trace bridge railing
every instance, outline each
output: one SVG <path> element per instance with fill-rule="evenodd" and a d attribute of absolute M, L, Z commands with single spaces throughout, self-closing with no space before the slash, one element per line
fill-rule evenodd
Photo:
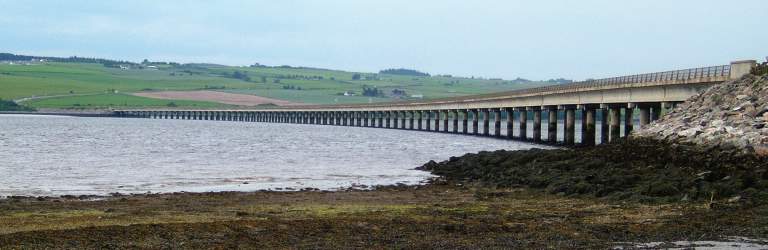
<path fill-rule="evenodd" d="M 719 65 L 717 66 L 704 67 L 678 70 L 641 74 L 599 79 L 595 79 L 578 82 L 533 88 L 505 92 L 504 94 L 527 94 L 551 91 L 568 90 L 583 88 L 603 87 L 607 86 L 634 83 L 647 83 L 673 81 L 681 81 L 704 78 L 730 76 L 730 65 Z"/>
<path fill-rule="evenodd" d="M 728 76 L 730 73 L 730 65 L 721 65 L 715 66 L 680 70 L 651 73 L 618 77 L 584 81 L 584 83 L 613 84 L 618 83 L 655 82 L 678 80 L 687 80 L 701 78 L 723 76 Z"/>

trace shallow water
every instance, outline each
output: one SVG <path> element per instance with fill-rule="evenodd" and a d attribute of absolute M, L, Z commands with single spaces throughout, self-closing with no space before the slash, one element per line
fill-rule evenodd
<path fill-rule="evenodd" d="M 238 191 L 285 188 L 299 189 L 308 187 L 332 190 L 357 185 L 418 184 L 431 176 L 427 172 L 412 170 L 430 160 L 441 161 L 452 157 L 483 150 L 524 149 L 541 146 L 513 141 L 438 133 L 369 128 L 284 124 L 208 121 L 101 118 L 82 118 L 55 116 L 0 115 L 0 196 L 21 195 L 34 196 L 83 195 L 105 195 L 111 193 Z"/>

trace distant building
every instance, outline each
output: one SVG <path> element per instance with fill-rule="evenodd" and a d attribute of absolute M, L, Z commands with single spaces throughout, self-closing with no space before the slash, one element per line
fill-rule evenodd
<path fill-rule="evenodd" d="M 409 97 L 413 98 L 417 98 L 422 99 L 424 98 L 423 94 L 414 94 Z"/>
<path fill-rule="evenodd" d="M 124 65 L 120 65 L 120 69 L 124 70 L 128 70 L 131 68 L 128 66 Z"/>
<path fill-rule="evenodd" d="M 344 92 L 344 96 L 355 96 L 354 92 L 346 91 Z"/>

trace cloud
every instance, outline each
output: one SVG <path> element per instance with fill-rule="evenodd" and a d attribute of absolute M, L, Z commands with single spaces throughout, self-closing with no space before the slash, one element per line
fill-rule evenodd
<path fill-rule="evenodd" d="M 43 52 L 56 51 L 72 55 L 93 56 L 135 60 L 149 59 L 241 64 L 259 63 L 299 65 L 375 72 L 386 67 L 409 67 L 431 72 L 513 78 L 519 76 L 538 79 L 560 77 L 580 78 L 610 76 L 683 67 L 691 67 L 725 63 L 736 58 L 761 57 L 768 53 L 756 42 L 745 42 L 734 45 L 733 37 L 746 41 L 764 41 L 768 35 L 760 31 L 768 1 L 748 0 L 726 5 L 710 0 L 620 2 L 603 0 L 568 1 L 430 0 L 380 0 L 358 1 L 349 0 L 223 1 L 24 1 L 0 1 L 0 25 L 3 29 L 0 47 L 15 51 Z"/>

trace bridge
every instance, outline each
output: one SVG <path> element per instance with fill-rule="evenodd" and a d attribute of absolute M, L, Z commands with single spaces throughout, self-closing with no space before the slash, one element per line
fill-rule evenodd
<path fill-rule="evenodd" d="M 709 86 L 748 74 L 757 62 L 753 60 L 743 60 L 724 65 L 624 76 L 488 94 L 418 101 L 343 105 L 314 105 L 242 110 L 115 110 L 114 115 L 119 117 L 282 123 L 369 127 L 426 131 L 495 137 L 539 143 L 572 145 L 577 144 L 593 145 L 607 142 L 629 135 L 633 129 L 656 120 L 664 112 Z M 577 133 L 581 135 L 577 140 Z"/>

